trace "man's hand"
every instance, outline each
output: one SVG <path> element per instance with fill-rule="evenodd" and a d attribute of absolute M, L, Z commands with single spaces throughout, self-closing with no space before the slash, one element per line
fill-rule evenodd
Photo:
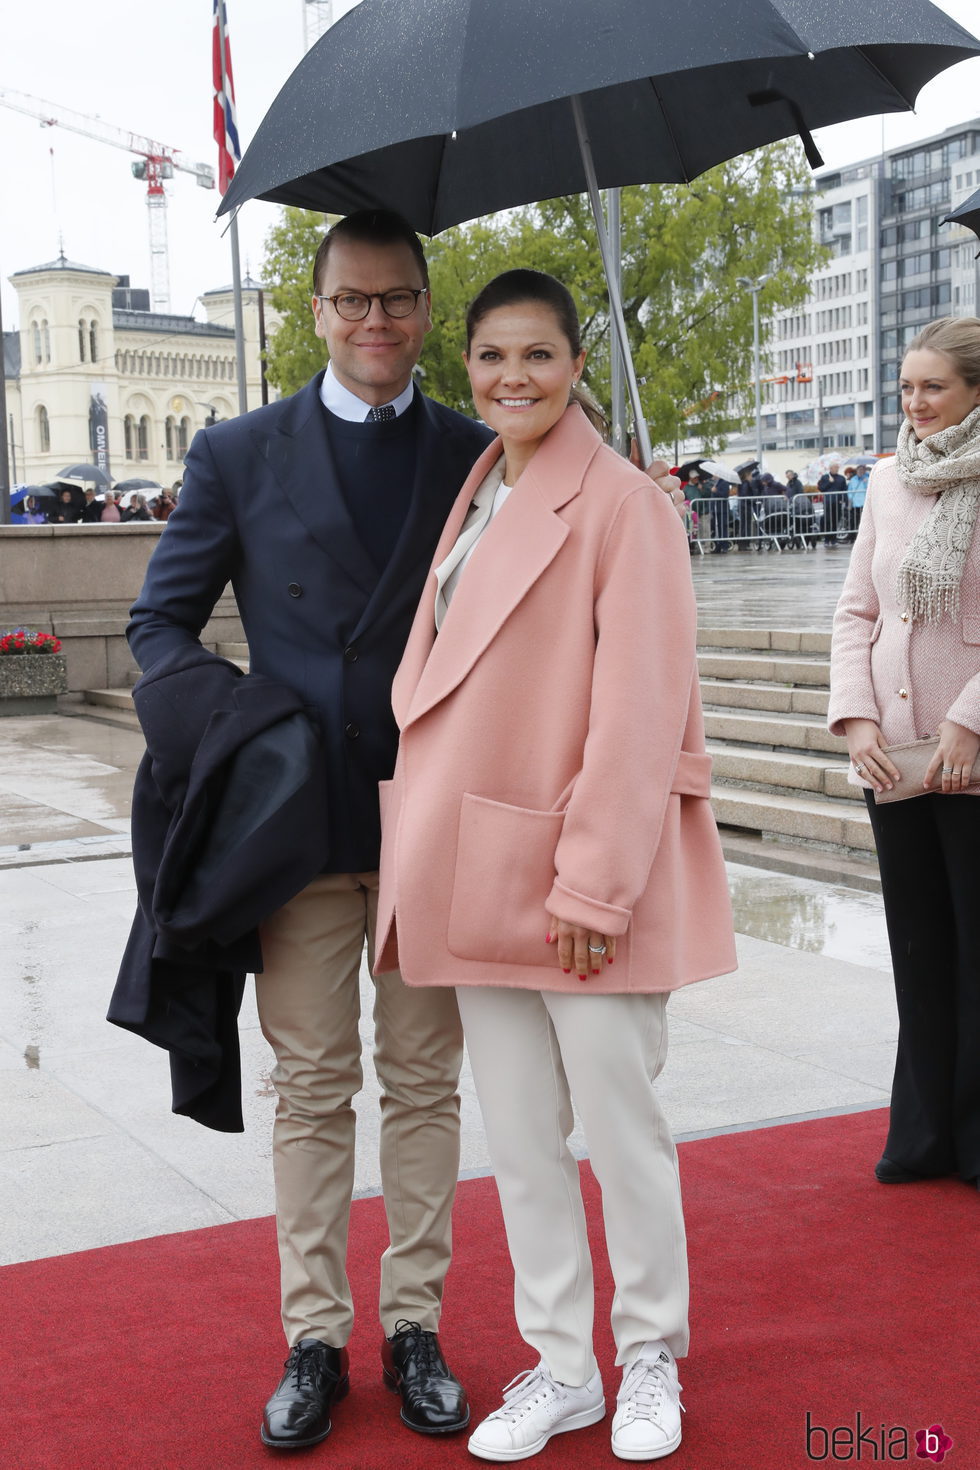
<path fill-rule="evenodd" d="M 666 462 L 660 459 L 655 459 L 645 468 L 645 472 L 662 491 L 669 495 L 675 508 L 683 520 L 685 516 L 685 494 L 678 477 L 669 474 Z M 638 442 L 631 438 L 630 461 L 639 468 L 644 468 L 641 462 Z"/>

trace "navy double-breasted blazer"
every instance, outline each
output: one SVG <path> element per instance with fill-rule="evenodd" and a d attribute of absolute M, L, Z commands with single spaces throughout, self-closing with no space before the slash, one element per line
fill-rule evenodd
<path fill-rule="evenodd" d="M 181 497 L 154 553 L 127 632 L 134 655 L 145 672 L 163 656 L 197 640 L 226 584 L 234 590 L 249 646 L 252 671 L 268 675 L 294 689 L 319 721 L 327 752 L 327 811 L 309 817 L 328 823 L 328 872 L 359 872 L 377 869 L 380 843 L 377 783 L 393 773 L 398 738 L 389 695 L 440 530 L 472 465 L 492 436 L 484 427 L 416 392 L 419 431 L 416 471 L 402 532 L 381 578 L 356 533 L 336 473 L 319 391 L 322 372 L 295 395 L 197 433 L 188 453 Z"/>

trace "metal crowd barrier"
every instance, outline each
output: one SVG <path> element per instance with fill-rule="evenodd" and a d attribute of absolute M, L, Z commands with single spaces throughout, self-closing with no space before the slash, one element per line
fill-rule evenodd
<path fill-rule="evenodd" d="M 843 546 L 854 541 L 861 514 L 852 508 L 845 493 L 836 491 L 822 497 L 818 492 L 801 493 L 789 499 L 781 495 L 730 497 L 700 497 L 687 503 L 687 525 L 692 554 L 733 550 L 811 551 L 820 541 Z"/>

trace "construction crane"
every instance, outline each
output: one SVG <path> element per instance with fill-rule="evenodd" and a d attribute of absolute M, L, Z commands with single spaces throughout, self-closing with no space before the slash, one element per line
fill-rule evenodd
<path fill-rule="evenodd" d="M 319 39 L 333 25 L 333 0 L 302 0 L 303 10 L 304 52 L 308 52 Z"/>
<path fill-rule="evenodd" d="M 43 126 L 58 126 L 94 140 L 120 148 L 140 157 L 131 165 L 133 176 L 147 185 L 147 195 L 151 272 L 151 301 L 154 312 L 168 312 L 170 308 L 169 266 L 164 181 L 172 178 L 175 170 L 192 174 L 201 188 L 215 188 L 215 173 L 210 165 L 192 161 L 175 149 L 129 131 L 118 128 L 101 120 L 11 89 L 0 88 L 0 105 L 36 118 Z"/>

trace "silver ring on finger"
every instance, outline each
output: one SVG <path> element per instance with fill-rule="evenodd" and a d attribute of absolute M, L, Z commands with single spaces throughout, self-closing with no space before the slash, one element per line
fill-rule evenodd
<path fill-rule="evenodd" d="M 861 774 L 865 769 L 864 763 L 855 763 L 854 768 L 856 773 Z"/>
<path fill-rule="evenodd" d="M 942 771 L 943 776 L 950 776 L 954 774 L 954 768 L 947 766 L 943 766 Z"/>
<path fill-rule="evenodd" d="M 593 954 L 602 955 L 607 952 L 607 945 L 604 943 L 597 947 L 590 944 L 588 946 L 588 951 Z"/>

